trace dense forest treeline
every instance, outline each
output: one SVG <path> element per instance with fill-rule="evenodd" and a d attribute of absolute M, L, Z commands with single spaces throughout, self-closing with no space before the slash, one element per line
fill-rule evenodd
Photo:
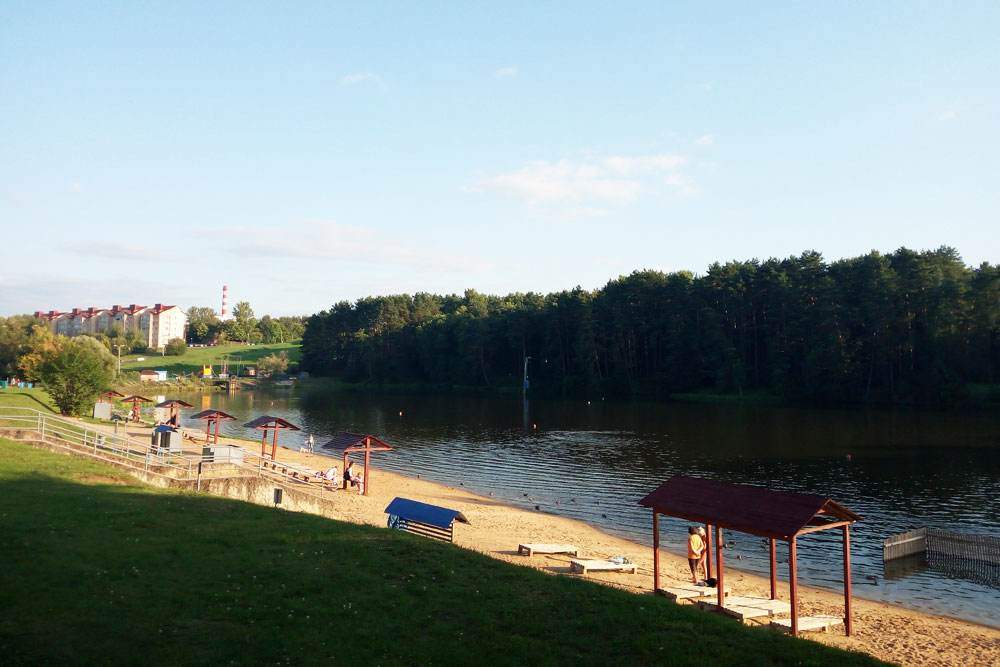
<path fill-rule="evenodd" d="M 529 357 L 530 390 L 536 394 L 662 395 L 707 390 L 729 393 L 764 392 L 793 400 L 945 403 L 963 400 L 973 383 L 994 386 L 1000 367 L 1000 265 L 967 268 L 954 249 L 917 252 L 904 248 L 886 256 L 877 252 L 827 264 L 816 251 L 789 258 L 712 264 L 703 276 L 645 270 L 617 278 L 593 293 L 579 288 L 547 295 L 533 293 L 491 297 L 468 289 L 463 296 L 422 293 L 363 298 L 355 303 L 342 302 L 308 319 L 303 337 L 303 368 L 347 380 L 520 391 L 524 358 Z"/>

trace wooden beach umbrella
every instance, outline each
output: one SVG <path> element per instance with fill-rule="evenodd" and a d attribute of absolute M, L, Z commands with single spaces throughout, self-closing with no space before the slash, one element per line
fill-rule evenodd
<path fill-rule="evenodd" d="M 170 399 L 154 405 L 157 408 L 169 408 L 170 412 L 169 423 L 175 426 L 179 426 L 179 409 L 186 409 L 194 407 L 193 405 L 178 399 Z"/>
<path fill-rule="evenodd" d="M 244 424 L 244 427 L 263 431 L 261 457 L 266 459 L 266 443 L 269 431 L 273 430 L 271 461 L 275 460 L 277 436 L 279 430 L 291 430 L 298 431 L 302 429 L 283 419 L 265 415 Z"/>
<path fill-rule="evenodd" d="M 370 467 L 370 454 L 374 451 L 387 451 L 392 449 L 388 444 L 373 436 L 344 432 L 330 440 L 321 447 L 325 449 L 342 449 L 344 470 L 347 469 L 350 453 L 359 452 L 364 452 L 364 475 L 362 483 L 364 496 L 369 494 Z M 347 488 L 346 480 L 343 488 Z"/>
<path fill-rule="evenodd" d="M 789 630 L 797 637 L 799 632 L 797 573 L 797 538 L 810 533 L 830 529 L 838 529 L 842 532 L 845 629 L 849 637 L 852 633 L 850 558 L 850 525 L 862 518 L 823 495 L 798 493 L 675 475 L 637 503 L 653 510 L 654 591 L 659 591 L 659 514 L 705 524 L 709 536 L 714 525 L 717 574 L 717 610 L 726 610 L 724 582 L 722 529 L 727 529 L 767 538 L 770 546 L 770 601 L 763 600 L 774 612 L 785 606 L 791 617 Z M 787 605 L 778 602 L 775 548 L 776 540 L 786 541 L 789 546 L 789 579 L 790 601 Z M 742 618 L 749 618 L 766 605 L 758 605 L 754 611 L 745 607 L 743 612 L 733 608 L 727 611 Z M 711 577 L 711 541 L 709 537 L 709 572 Z"/>
<path fill-rule="evenodd" d="M 237 421 L 236 417 L 228 414 L 219 410 L 208 409 L 195 414 L 190 417 L 193 419 L 197 419 L 206 421 L 206 444 L 218 444 L 218 434 L 219 422 L 224 421 Z"/>
<path fill-rule="evenodd" d="M 138 395 L 134 395 L 121 399 L 122 403 L 132 403 L 131 414 L 131 419 L 138 421 L 140 417 L 140 404 L 145 403 L 153 403 L 153 399 L 146 398 Z"/>

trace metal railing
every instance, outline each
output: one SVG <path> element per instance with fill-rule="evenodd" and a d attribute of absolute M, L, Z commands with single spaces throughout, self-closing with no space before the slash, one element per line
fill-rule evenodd
<path fill-rule="evenodd" d="M 8 407 L 0 406 L 0 434 L 11 431 L 26 431 L 35 433 L 42 442 L 116 463 L 125 463 L 131 467 L 181 480 L 198 481 L 199 485 L 203 477 L 219 478 L 255 476 L 266 477 L 313 496 L 322 498 L 336 491 L 340 486 L 317 480 L 312 469 L 298 464 L 274 461 L 242 447 L 230 445 L 224 447 L 232 452 L 226 456 L 220 456 L 220 448 L 197 442 L 193 434 L 198 432 L 188 431 L 190 442 L 184 443 L 182 430 L 180 445 L 167 448 L 155 446 L 151 441 L 138 440 L 124 433 L 113 432 L 30 408 Z M 201 453 L 181 450 L 185 443 L 201 448 Z"/>

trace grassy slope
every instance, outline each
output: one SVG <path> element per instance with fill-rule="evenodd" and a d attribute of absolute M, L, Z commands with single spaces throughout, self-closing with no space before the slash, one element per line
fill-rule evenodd
<path fill-rule="evenodd" d="M 493 560 L 486 556 L 397 531 L 349 524 L 202 495 L 143 487 L 110 467 L 0 439 L 0 585 L 0 652 L 6 664 L 306 664 L 337 662 L 358 665 L 449 664 L 673 664 L 808 665 L 876 664 L 872 659 L 758 629 L 648 596 L 639 596 L 566 576 L 555 576 Z"/>
<path fill-rule="evenodd" d="M 201 372 L 203 364 L 212 364 L 215 373 L 220 372 L 223 355 L 229 355 L 230 372 L 236 373 L 238 356 L 242 358 L 242 365 L 255 364 L 262 358 L 283 350 L 287 352 L 292 362 L 297 362 L 301 357 L 301 347 L 299 342 L 266 345 L 226 345 L 211 347 L 189 347 L 183 356 L 162 356 L 158 354 L 130 355 L 122 358 L 122 371 L 159 370 L 167 370 L 170 375 L 194 373 Z M 144 360 L 138 361 L 141 356 Z"/>
<path fill-rule="evenodd" d="M 44 388 L 33 388 L 29 389 L 9 387 L 5 389 L 0 389 L 0 406 L 8 407 L 27 408 L 47 412 L 57 413 L 57 408 Z"/>

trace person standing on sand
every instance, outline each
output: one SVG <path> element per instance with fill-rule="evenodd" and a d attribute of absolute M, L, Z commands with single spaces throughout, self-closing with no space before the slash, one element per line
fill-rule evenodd
<path fill-rule="evenodd" d="M 698 533 L 698 529 L 693 525 L 688 528 L 689 535 L 688 542 L 688 560 L 692 578 L 692 583 L 699 583 L 698 572 L 705 548 L 704 542 Z"/>
<path fill-rule="evenodd" d="M 704 526 L 698 526 L 697 531 L 698 535 L 701 539 L 703 544 L 703 550 L 699 562 L 699 569 L 701 570 L 702 578 L 707 580 L 707 570 L 706 563 L 708 552 L 708 543 L 706 537 L 706 532 Z"/>

